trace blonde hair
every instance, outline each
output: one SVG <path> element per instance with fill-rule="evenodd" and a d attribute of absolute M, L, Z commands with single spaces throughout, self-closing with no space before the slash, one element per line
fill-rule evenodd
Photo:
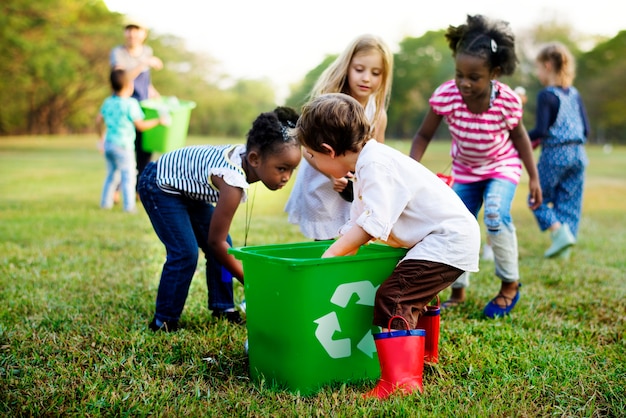
<path fill-rule="evenodd" d="M 380 37 L 370 34 L 364 34 L 354 39 L 351 43 L 323 72 L 315 84 L 309 98 L 314 98 L 327 93 L 342 93 L 349 94 L 348 73 L 350 64 L 354 56 L 361 53 L 366 53 L 374 51 L 378 51 L 381 55 L 383 64 L 382 73 L 382 80 L 380 90 L 375 95 L 376 112 L 373 119 L 373 122 L 378 120 L 381 114 L 387 110 L 389 103 L 392 82 L 393 60 L 393 55 L 387 45 Z"/>
<path fill-rule="evenodd" d="M 544 45 L 537 55 L 536 61 L 540 63 L 550 62 L 557 78 L 556 83 L 564 87 L 568 87 L 572 85 L 576 75 L 575 60 L 568 48 L 563 44 L 559 42 L 554 42 Z"/>

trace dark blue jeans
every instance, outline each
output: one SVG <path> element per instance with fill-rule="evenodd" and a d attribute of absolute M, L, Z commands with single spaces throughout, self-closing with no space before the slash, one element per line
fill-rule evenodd
<path fill-rule="evenodd" d="M 146 167 L 140 178 L 138 189 L 141 201 L 149 217 L 156 234 L 165 246 L 167 255 L 162 272 L 157 296 L 155 317 L 162 321 L 176 321 L 180 318 L 198 262 L 198 248 L 202 249 L 206 260 L 206 277 L 208 292 L 208 306 L 210 310 L 218 311 L 234 308 L 233 295 L 232 275 L 217 261 L 208 245 L 208 233 L 214 206 L 210 203 L 194 200 L 183 196 L 164 192 L 156 185 L 156 162 L 151 162 Z M 230 235 L 226 240 L 232 245 Z"/>

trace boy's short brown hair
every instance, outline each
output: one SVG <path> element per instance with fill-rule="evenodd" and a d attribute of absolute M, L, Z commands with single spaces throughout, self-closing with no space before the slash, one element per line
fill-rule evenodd
<path fill-rule="evenodd" d="M 111 70 L 110 76 L 110 80 L 111 86 L 113 91 L 117 93 L 121 91 L 127 84 L 131 82 L 129 79 L 125 70 L 117 68 Z"/>
<path fill-rule="evenodd" d="M 347 94 L 339 93 L 329 93 L 318 96 L 304 105 L 302 113 L 296 125 L 294 132 L 296 139 L 304 146 L 321 153 L 328 153 L 327 149 L 322 147 L 323 142 L 331 147 L 337 155 L 344 155 L 347 151 L 358 152 L 370 137 L 370 124 L 365 114 L 363 106 L 355 99 Z"/>

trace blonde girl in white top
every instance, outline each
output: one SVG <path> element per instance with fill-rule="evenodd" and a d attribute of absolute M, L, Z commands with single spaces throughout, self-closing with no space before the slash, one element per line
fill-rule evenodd
<path fill-rule="evenodd" d="M 366 34 L 356 38 L 322 74 L 313 88 L 309 97 L 313 98 L 328 93 L 345 93 L 356 99 L 364 108 L 372 127 L 372 137 L 383 143 L 387 121 L 387 111 L 392 83 L 393 55 L 384 41 L 377 36 Z M 303 235 L 311 239 L 319 240 L 332 239 L 338 236 L 338 231 L 345 223 L 349 217 L 350 203 L 339 194 L 351 185 L 346 177 L 332 178 L 322 173 L 309 164 L 305 155 L 297 172 L 294 187 L 285 208 L 290 223 L 298 224 Z"/>

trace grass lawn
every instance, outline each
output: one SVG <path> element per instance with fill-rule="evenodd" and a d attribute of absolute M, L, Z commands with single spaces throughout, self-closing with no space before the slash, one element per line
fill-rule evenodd
<path fill-rule="evenodd" d="M 549 242 L 524 204 L 528 185 L 523 177 L 512 209 L 519 240 L 522 298 L 510 317 L 488 321 L 481 316 L 482 307 L 499 289 L 492 262 L 482 262 L 481 271 L 473 276 L 465 305 L 442 312 L 439 364 L 424 368 L 424 393 L 379 402 L 360 398 L 376 381 L 331 384 L 310 396 L 292 393 L 268 382 L 251 381 L 244 347 L 246 328 L 214 321 L 207 308 L 203 266 L 198 267 L 182 319 L 183 330 L 175 334 L 152 334 L 146 327 L 152 316 L 164 250 L 140 205 L 138 215 L 125 215 L 119 206 L 108 212 L 97 207 L 105 173 L 104 159 L 97 151 L 94 136 L 0 138 L 0 416 L 408 416 L 526 417 L 547 416 L 624 417 L 626 405 L 626 147 L 614 147 L 610 153 L 599 147 L 587 147 L 590 160 L 579 241 L 569 260 L 545 260 L 542 255 Z M 251 188 L 249 205 L 241 205 L 231 233 L 236 246 L 256 245 L 305 241 L 296 226 L 288 224 L 283 208 L 293 181 L 286 190 L 271 192 L 258 185 Z M 447 142 L 434 142 L 422 162 L 435 172 L 447 167 Z M 190 138 L 188 143 L 217 143 L 220 139 Z M 409 143 L 392 141 L 388 143 L 408 153 Z M 243 287 L 235 286 L 237 300 L 243 298 Z M 246 228 L 246 210 L 251 221 Z"/>

